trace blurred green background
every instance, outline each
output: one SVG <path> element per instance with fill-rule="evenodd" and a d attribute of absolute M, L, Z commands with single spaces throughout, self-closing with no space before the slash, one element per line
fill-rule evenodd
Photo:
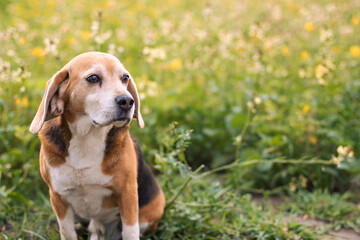
<path fill-rule="evenodd" d="M 11 205 L 14 200 L 29 203 L 39 198 L 39 191 L 46 195 L 47 188 L 40 178 L 38 163 L 39 141 L 36 136 L 29 133 L 28 128 L 41 100 L 46 81 L 67 62 L 80 53 L 90 51 L 108 52 L 118 57 L 134 78 L 140 94 L 143 115 L 146 127 L 141 130 L 133 123 L 132 132 L 140 142 L 147 161 L 161 172 L 164 168 L 159 152 L 169 150 L 169 124 L 176 121 L 179 133 L 192 128 L 191 140 L 183 146 L 183 154 L 174 158 L 181 161 L 185 159 L 193 169 L 203 164 L 209 170 L 237 160 L 242 162 L 256 159 L 269 160 L 243 169 L 230 169 L 225 177 L 235 186 L 245 186 L 250 189 L 270 190 L 281 188 L 292 192 L 319 189 L 331 192 L 358 191 L 360 178 L 360 163 L 358 156 L 360 149 L 360 2 L 356 0 L 333 1 L 247 0 L 242 1 L 222 0 L 117 1 L 113 0 L 63 1 L 57 0 L 21 1 L 1 0 L 0 5 L 0 194 L 3 203 L 10 204 L 15 215 L 25 212 Z M 273 159 L 289 159 L 301 161 L 319 159 L 335 163 L 330 165 L 273 164 Z"/>

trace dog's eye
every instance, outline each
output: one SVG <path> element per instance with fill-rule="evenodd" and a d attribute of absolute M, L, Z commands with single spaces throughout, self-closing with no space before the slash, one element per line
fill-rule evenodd
<path fill-rule="evenodd" d="M 124 84 L 127 84 L 129 80 L 129 76 L 130 75 L 124 74 L 121 79 Z"/>
<path fill-rule="evenodd" d="M 90 83 L 98 83 L 100 81 L 100 77 L 97 75 L 94 74 L 90 76 L 85 79 Z"/>

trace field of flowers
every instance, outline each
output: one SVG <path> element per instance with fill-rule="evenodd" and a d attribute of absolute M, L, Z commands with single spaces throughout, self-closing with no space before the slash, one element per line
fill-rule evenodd
<path fill-rule="evenodd" d="M 347 229 L 360 233 L 360 120 L 360 0 L 321 0 L 315 1 L 261 0 L 171 0 L 167 1 L 153 0 L 119 1 L 115 0 L 57 0 L 21 1 L 0 0 L 0 239 L 59 239 L 56 221 L 48 199 L 47 188 L 40 177 L 38 164 L 39 140 L 27 130 L 44 93 L 45 82 L 73 57 L 83 52 L 96 51 L 108 52 L 118 57 L 134 78 L 140 94 L 143 115 L 146 127 L 140 130 L 134 123 L 131 132 L 139 141 L 146 159 L 157 173 L 168 200 L 168 207 L 159 230 L 148 239 L 305 239 L 321 239 L 332 230 Z M 285 221 L 288 215 L 321 219 L 330 224 L 326 227 L 309 227 L 296 221 Z M 286 197 L 279 208 L 268 204 L 266 198 L 273 195 Z M 265 196 L 265 200 L 257 203 L 250 194 Z"/>

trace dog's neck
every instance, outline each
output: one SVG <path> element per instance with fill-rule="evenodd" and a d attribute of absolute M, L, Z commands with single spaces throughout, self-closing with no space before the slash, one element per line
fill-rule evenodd
<path fill-rule="evenodd" d="M 112 125 L 100 127 L 95 126 L 92 122 L 88 117 L 82 117 L 76 121 L 68 123 L 70 131 L 72 135 L 69 146 L 69 155 L 67 158 L 67 162 L 71 165 L 76 168 L 82 168 L 90 166 L 96 163 L 100 163 L 102 160 L 104 154 L 106 139 L 108 133 L 112 127 Z"/>

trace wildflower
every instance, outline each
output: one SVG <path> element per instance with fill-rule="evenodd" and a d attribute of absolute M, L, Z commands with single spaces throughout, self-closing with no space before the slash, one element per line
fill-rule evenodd
<path fill-rule="evenodd" d="M 46 54 L 50 53 L 56 56 L 57 54 L 58 56 L 57 44 L 59 43 L 59 39 L 53 39 L 45 38 L 44 41 L 46 48 L 45 47 L 45 52 Z"/>
<path fill-rule="evenodd" d="M 357 58 L 358 57 L 360 56 L 360 47 L 358 45 L 354 45 L 350 47 L 350 52 L 352 56 Z"/>
<path fill-rule="evenodd" d="M 154 61 L 154 59 L 158 59 L 163 60 L 166 58 L 166 52 L 164 48 L 162 47 L 157 48 L 153 48 L 145 47 L 143 50 L 143 54 L 146 55 L 147 55 L 147 59 L 150 63 Z"/>
<path fill-rule="evenodd" d="M 351 149 L 352 149 L 351 146 L 345 146 L 345 147 L 340 145 L 337 149 L 338 154 L 342 156 L 346 155 L 350 155 L 348 156 L 353 157 L 354 153 Z"/>
<path fill-rule="evenodd" d="M 305 69 L 301 68 L 300 70 L 299 68 L 299 76 L 300 78 L 304 78 L 307 77 L 307 71 L 306 73 Z"/>
<path fill-rule="evenodd" d="M 315 74 L 318 79 L 322 79 L 322 78 L 328 71 L 328 70 L 324 65 L 320 64 L 316 66 L 315 70 Z"/>
<path fill-rule="evenodd" d="M 28 107 L 29 106 L 29 102 L 27 97 L 23 97 L 25 98 L 22 98 L 22 103 L 24 107 Z"/>
<path fill-rule="evenodd" d="M 289 52 L 289 48 L 287 46 L 283 46 L 281 49 L 281 53 L 283 56 L 287 56 Z"/>
<path fill-rule="evenodd" d="M 337 149 L 338 156 L 333 155 L 330 161 L 334 163 L 339 167 L 340 167 L 342 162 L 345 160 L 346 160 L 349 162 L 351 162 L 353 157 L 354 157 L 354 151 L 352 151 L 352 147 L 350 146 L 343 146 L 339 145 Z"/>
<path fill-rule="evenodd" d="M 38 58 L 42 58 L 46 55 L 45 54 L 43 49 L 39 47 L 36 47 L 32 49 L 31 54 L 36 57 Z"/>
<path fill-rule="evenodd" d="M 241 135 L 238 135 L 235 139 L 235 144 L 238 145 L 241 143 L 242 139 Z"/>
<path fill-rule="evenodd" d="M 144 10 L 146 6 L 145 5 L 143 2 L 137 2 L 134 7 L 135 11 L 140 11 Z"/>
<path fill-rule="evenodd" d="M 254 103 L 257 105 L 261 104 L 262 101 L 261 98 L 257 97 L 254 98 Z"/>
<path fill-rule="evenodd" d="M 351 19 L 352 24 L 355 26 L 359 25 L 360 20 L 359 17 L 353 16 Z"/>
<path fill-rule="evenodd" d="M 92 37 L 96 36 L 97 32 L 98 33 L 100 25 L 99 21 L 94 20 L 91 25 L 91 35 Z"/>
<path fill-rule="evenodd" d="M 15 105 L 17 106 L 21 104 L 21 100 L 22 99 L 18 98 L 15 100 Z"/>
<path fill-rule="evenodd" d="M 309 140 L 311 144 L 316 145 L 318 141 L 316 137 L 315 136 L 311 136 Z"/>
<path fill-rule="evenodd" d="M 308 32 L 313 32 L 315 28 L 313 23 L 311 22 L 306 22 L 304 26 L 304 29 Z"/>
<path fill-rule="evenodd" d="M 309 105 L 305 105 L 302 110 L 303 113 L 306 114 L 309 112 L 310 108 L 310 106 Z"/>
<path fill-rule="evenodd" d="M 111 37 L 112 33 L 111 31 L 107 31 L 107 32 L 96 35 L 95 40 L 96 43 L 98 44 L 102 44 L 106 41 Z"/>
<path fill-rule="evenodd" d="M 337 157 L 334 155 L 332 155 L 332 159 L 331 157 L 330 162 L 332 162 L 338 166 L 336 167 L 340 167 L 341 166 L 341 162 L 345 159 L 338 157 Z"/>
<path fill-rule="evenodd" d="M 19 43 L 20 45 L 24 45 L 26 43 L 26 39 L 23 37 L 22 36 L 19 40 Z"/>
<path fill-rule="evenodd" d="M 292 178 L 290 184 L 289 182 L 290 191 L 295 192 L 297 190 L 297 186 L 295 182 L 295 178 Z"/>
<path fill-rule="evenodd" d="M 301 57 L 304 61 L 305 60 L 308 58 L 308 52 L 306 51 L 302 51 L 301 53 Z"/>
<path fill-rule="evenodd" d="M 255 107 L 254 102 L 249 102 L 251 101 L 247 102 L 247 105 L 249 109 L 252 113 L 255 113 L 256 111 Z"/>
<path fill-rule="evenodd" d="M 23 97 L 25 98 L 16 98 L 15 103 L 16 106 L 22 105 L 23 107 L 27 107 L 29 106 L 29 102 L 27 97 Z"/>
<path fill-rule="evenodd" d="M 304 189 L 307 185 L 307 178 L 302 175 L 299 176 L 299 177 L 301 184 L 301 185 Z"/>
<path fill-rule="evenodd" d="M 48 0 L 46 4 L 48 5 L 46 6 L 52 7 L 56 5 L 56 1 L 52 0 Z"/>
<path fill-rule="evenodd" d="M 91 32 L 87 30 L 83 30 L 85 31 L 82 31 L 81 35 L 81 39 L 87 41 L 85 40 L 89 40 L 91 36 Z"/>
<path fill-rule="evenodd" d="M 323 42 L 324 42 L 332 38 L 333 34 L 333 32 L 329 29 L 321 29 L 320 32 L 320 41 Z"/>
<path fill-rule="evenodd" d="M 264 34 L 263 35 L 263 30 L 261 29 L 259 25 L 255 24 L 253 25 L 251 25 L 249 30 L 249 34 L 252 38 L 254 40 L 260 40 L 262 39 Z"/>
<path fill-rule="evenodd" d="M 182 69 L 182 61 L 180 59 L 176 58 L 174 59 L 170 62 L 170 66 L 171 70 L 175 71 L 180 69 L 181 67 Z"/>

